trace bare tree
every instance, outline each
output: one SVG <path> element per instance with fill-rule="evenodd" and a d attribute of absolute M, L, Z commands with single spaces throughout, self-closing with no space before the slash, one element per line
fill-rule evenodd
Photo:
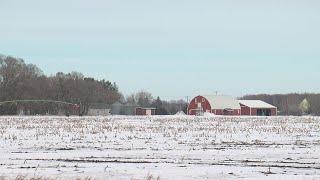
<path fill-rule="evenodd" d="M 60 72 L 53 76 L 49 77 L 45 76 L 41 70 L 36 66 L 32 64 L 27 64 L 21 59 L 8 56 L 0 56 L 0 101 L 10 100 L 33 99 L 43 99 L 64 101 L 83 105 L 83 113 L 86 113 L 90 103 L 102 103 L 111 104 L 120 99 L 121 95 L 116 84 L 105 80 L 98 80 L 89 77 L 85 77 L 82 73 L 76 72 L 67 73 L 67 74 Z"/>
<path fill-rule="evenodd" d="M 135 96 L 135 99 L 138 104 L 139 105 L 143 107 L 150 107 L 153 100 L 153 98 L 152 94 L 146 91 L 142 91 L 138 92 Z"/>

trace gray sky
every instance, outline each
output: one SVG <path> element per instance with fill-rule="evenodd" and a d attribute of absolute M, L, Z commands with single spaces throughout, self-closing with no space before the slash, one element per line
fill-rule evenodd
<path fill-rule="evenodd" d="M 204 94 L 211 94 L 216 90 L 223 94 L 238 96 L 254 93 L 319 92 L 320 64 L 320 1 L 314 0 L 209 0 L 163 0 L 159 1 L 147 0 L 126 1 L 122 0 L 30 0 L 26 1 L 18 0 L 0 0 L 0 53 L 23 58 L 29 63 L 37 64 L 48 75 L 61 71 L 80 71 L 86 75 L 116 81 L 125 95 L 143 89 L 147 90 L 166 99 L 177 99 L 187 95 Z"/>

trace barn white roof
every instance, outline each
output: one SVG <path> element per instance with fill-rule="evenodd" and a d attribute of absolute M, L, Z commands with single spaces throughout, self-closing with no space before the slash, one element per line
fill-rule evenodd
<path fill-rule="evenodd" d="M 210 104 L 212 109 L 240 109 L 240 105 L 238 101 L 233 98 L 229 96 L 221 95 L 204 95 L 203 97 L 207 99 L 208 100 Z"/>
<path fill-rule="evenodd" d="M 259 100 L 239 100 L 239 103 L 251 108 L 276 108 L 276 107 L 263 101 Z"/>

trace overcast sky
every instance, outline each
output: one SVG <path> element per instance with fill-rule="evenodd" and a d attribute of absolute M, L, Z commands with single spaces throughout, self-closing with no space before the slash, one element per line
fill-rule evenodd
<path fill-rule="evenodd" d="M 211 94 L 215 91 L 235 96 L 256 93 L 319 92 L 320 90 L 320 0 L 203 0 L 62 0 L 0 0 L 0 53 L 23 58 L 28 63 L 37 64 L 48 75 L 61 71 L 65 72 L 76 71 L 82 72 L 86 75 L 101 79 L 103 78 L 117 82 L 124 94 L 128 94 L 143 89 L 147 90 L 166 99 L 177 99 L 188 95 L 203 94 Z"/>

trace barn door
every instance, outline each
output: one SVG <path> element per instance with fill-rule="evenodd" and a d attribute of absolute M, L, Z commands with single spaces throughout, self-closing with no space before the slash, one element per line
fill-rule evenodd
<path fill-rule="evenodd" d="M 150 116 L 151 114 L 152 116 L 152 110 L 151 109 L 147 109 L 146 111 L 146 115 Z"/>

